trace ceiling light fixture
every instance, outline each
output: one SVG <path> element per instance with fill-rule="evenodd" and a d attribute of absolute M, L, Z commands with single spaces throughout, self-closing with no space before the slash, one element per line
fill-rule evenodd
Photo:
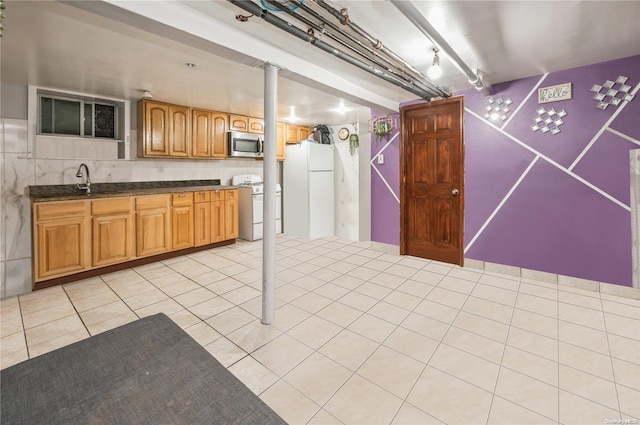
<path fill-rule="evenodd" d="M 349 109 L 345 106 L 344 101 L 340 101 L 340 103 L 338 107 L 336 107 L 333 111 L 339 114 L 345 114 Z"/>
<path fill-rule="evenodd" d="M 186 62 L 184 65 L 188 68 L 195 68 L 197 65 L 194 63 Z"/>
<path fill-rule="evenodd" d="M 440 62 L 439 58 L 438 53 L 439 50 L 435 47 L 431 50 L 433 50 L 434 54 L 432 65 L 428 70 L 427 72 L 427 76 L 431 79 L 439 79 L 442 74 L 442 70 L 440 66 Z"/>
<path fill-rule="evenodd" d="M 289 106 L 289 111 L 290 109 L 289 116 L 285 118 L 288 122 L 293 123 L 294 123 L 300 120 L 299 119 L 296 115 L 295 112 L 295 106 Z"/>
<path fill-rule="evenodd" d="M 142 92 L 141 99 L 152 99 L 153 97 L 150 91 L 145 89 L 144 89 L 140 91 Z"/>

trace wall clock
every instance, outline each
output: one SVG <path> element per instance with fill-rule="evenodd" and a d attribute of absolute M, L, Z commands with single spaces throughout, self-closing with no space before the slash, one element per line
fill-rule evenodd
<path fill-rule="evenodd" d="M 338 133 L 339 138 L 344 141 L 345 140 L 349 137 L 350 133 L 348 129 L 345 127 L 344 127 L 340 129 Z"/>

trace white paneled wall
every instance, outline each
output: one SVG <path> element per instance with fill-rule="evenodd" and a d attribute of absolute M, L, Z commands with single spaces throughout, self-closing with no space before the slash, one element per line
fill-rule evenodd
<path fill-rule="evenodd" d="M 359 228 L 359 151 L 356 151 L 354 155 L 351 155 L 349 149 L 349 140 L 341 141 L 337 134 L 341 128 L 347 128 L 349 132 L 353 132 L 357 126 L 350 124 L 334 126 L 330 127 L 335 148 L 335 168 L 334 172 L 335 184 L 335 200 L 336 204 L 335 217 L 335 235 L 345 239 L 357 241 L 360 240 Z"/>
<path fill-rule="evenodd" d="M 80 163 L 84 162 L 88 165 L 93 183 L 209 179 L 220 179 L 222 184 L 229 184 L 233 175 L 250 173 L 262 175 L 262 162 L 253 160 L 166 160 L 146 159 L 130 160 L 56 159 L 48 158 L 38 151 L 36 159 L 30 155 L 27 140 L 27 120 L 2 118 L 0 122 L 0 132 L 2 139 L 0 146 L 0 175 L 2 176 L 0 216 L 0 298 L 31 291 L 31 221 L 30 201 L 27 194 L 28 185 L 73 184 L 79 182 L 75 175 Z M 80 156 L 80 152 L 68 152 L 66 158 Z M 131 130 L 131 140 L 136 140 L 136 130 Z"/>

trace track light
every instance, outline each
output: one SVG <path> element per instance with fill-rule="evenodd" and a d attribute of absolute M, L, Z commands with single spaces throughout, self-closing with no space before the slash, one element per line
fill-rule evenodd
<path fill-rule="evenodd" d="M 433 50 L 434 54 L 432 65 L 428 70 L 427 72 L 427 76 L 431 79 L 438 79 L 442 74 L 442 70 L 440 66 L 440 63 L 438 53 L 438 49 L 434 47 L 432 50 Z"/>

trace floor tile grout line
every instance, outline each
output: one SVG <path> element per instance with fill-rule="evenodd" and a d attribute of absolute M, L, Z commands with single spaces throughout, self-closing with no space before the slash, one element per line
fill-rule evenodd
<path fill-rule="evenodd" d="M 609 338 L 609 334 L 607 324 L 606 316 L 603 310 L 602 312 L 602 317 L 604 329 L 607 340 L 607 348 L 609 361 L 611 369 L 612 376 L 616 399 L 617 404 L 620 415 L 622 411 L 620 403 L 620 397 L 618 389 L 618 386 L 616 378 L 616 373 L 613 361 L 611 350 L 611 343 Z M 602 305 L 602 299 L 600 298 L 601 307 Z"/>
<path fill-rule="evenodd" d="M 489 404 L 489 409 L 487 415 L 486 425 L 488 425 L 492 410 L 494 401 L 496 396 L 496 391 L 498 387 L 498 383 L 500 379 L 500 374 L 502 370 L 505 353 L 508 345 L 509 334 L 511 329 L 516 309 L 515 306 L 517 303 L 521 281 L 518 281 L 518 289 L 516 292 L 516 298 L 514 302 L 514 306 L 512 307 L 511 314 L 503 347 L 497 374 L 492 392 L 491 402 Z M 520 406 L 520 404 L 510 400 L 509 401 Z"/>

